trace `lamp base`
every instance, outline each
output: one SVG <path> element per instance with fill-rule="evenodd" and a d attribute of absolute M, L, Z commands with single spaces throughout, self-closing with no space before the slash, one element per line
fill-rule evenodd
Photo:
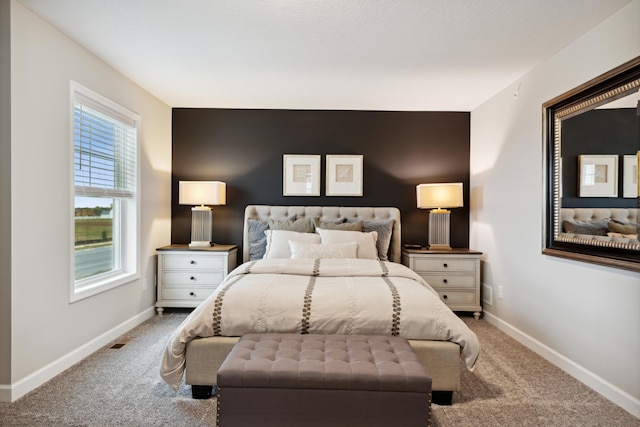
<path fill-rule="evenodd" d="M 435 209 L 429 212 L 429 237 L 428 241 L 430 250 L 451 250 L 450 241 L 450 211 L 443 209 Z"/>
<path fill-rule="evenodd" d="M 191 247 L 208 247 L 212 246 L 212 243 L 207 241 L 191 241 L 188 246 Z"/>
<path fill-rule="evenodd" d="M 211 246 L 212 232 L 212 211 L 210 207 L 202 206 L 192 208 L 191 240 L 189 247 L 207 247 Z"/>

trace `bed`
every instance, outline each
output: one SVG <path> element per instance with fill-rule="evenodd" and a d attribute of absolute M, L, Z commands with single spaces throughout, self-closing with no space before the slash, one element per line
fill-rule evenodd
<path fill-rule="evenodd" d="M 634 208 L 561 208 L 561 230 L 557 240 L 584 244 L 640 250 L 640 242 L 638 238 L 640 214 L 640 209 Z"/>
<path fill-rule="evenodd" d="M 444 404 L 451 403 L 452 393 L 459 390 L 461 369 L 474 369 L 480 349 L 477 337 L 439 298 L 437 294 L 420 276 L 401 264 L 401 226 L 399 209 L 390 207 L 274 206 L 250 205 L 245 210 L 243 241 L 243 263 L 233 270 L 213 294 L 193 311 L 169 339 L 161 365 L 161 377 L 176 391 L 184 375 L 186 384 L 191 385 L 194 398 L 207 397 L 215 384 L 218 369 L 241 335 L 248 333 L 284 332 L 334 334 L 397 335 L 405 337 L 432 375 L 433 400 Z"/>

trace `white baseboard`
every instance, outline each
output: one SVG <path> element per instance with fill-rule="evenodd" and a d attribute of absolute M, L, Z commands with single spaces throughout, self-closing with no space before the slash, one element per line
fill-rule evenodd
<path fill-rule="evenodd" d="M 488 322 L 555 365 L 592 389 L 640 419 L 640 400 L 629 394 L 573 361 L 530 336 L 489 312 L 485 311 L 483 316 Z"/>
<path fill-rule="evenodd" d="M 50 380 L 54 377 L 103 347 L 130 330 L 155 315 L 155 308 L 151 307 L 137 315 L 106 332 L 98 337 L 56 360 L 15 383 L 10 385 L 0 384 L 0 402 L 12 402 L 16 400 Z"/>

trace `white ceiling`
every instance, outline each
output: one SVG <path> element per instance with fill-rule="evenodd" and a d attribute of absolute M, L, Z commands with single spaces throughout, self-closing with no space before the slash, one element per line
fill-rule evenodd
<path fill-rule="evenodd" d="M 630 2 L 630 0 L 56 0 L 18 0 L 171 107 L 323 109 L 470 111 L 499 91 L 516 82 L 521 76 Z"/>

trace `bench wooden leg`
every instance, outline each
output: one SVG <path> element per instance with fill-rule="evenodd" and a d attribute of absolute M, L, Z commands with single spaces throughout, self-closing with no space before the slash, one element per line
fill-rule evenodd
<path fill-rule="evenodd" d="M 452 403 L 453 391 L 441 391 L 437 390 L 439 391 L 432 391 L 432 403 L 434 403 L 440 405 L 444 405 L 448 406 L 452 405 Z"/>

